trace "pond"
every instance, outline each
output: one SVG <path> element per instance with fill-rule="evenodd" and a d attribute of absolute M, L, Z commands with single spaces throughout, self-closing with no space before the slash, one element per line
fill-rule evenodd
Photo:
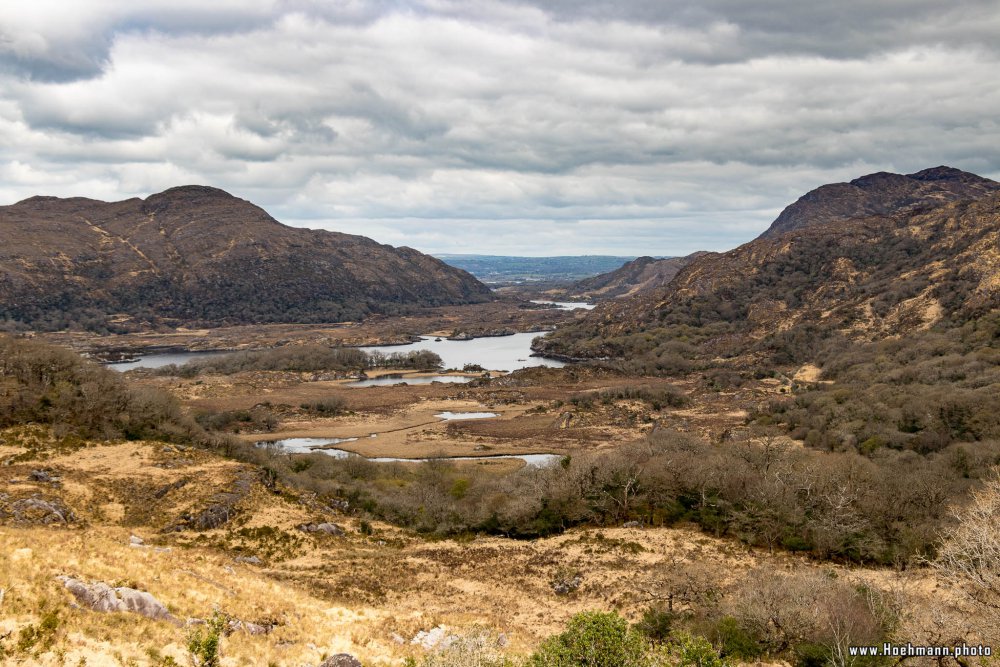
<path fill-rule="evenodd" d="M 359 440 L 356 438 L 289 438 L 281 440 L 258 442 L 257 446 L 276 446 L 290 453 L 321 453 L 339 459 L 344 459 L 355 456 L 377 463 L 397 462 L 408 463 L 435 461 L 485 461 L 501 459 L 519 459 L 524 461 L 528 467 L 546 467 L 559 461 L 564 457 L 556 454 L 506 454 L 487 456 L 465 456 L 443 457 L 407 458 L 399 457 L 366 457 L 356 453 L 341 449 L 329 447 L 332 445 Z"/>

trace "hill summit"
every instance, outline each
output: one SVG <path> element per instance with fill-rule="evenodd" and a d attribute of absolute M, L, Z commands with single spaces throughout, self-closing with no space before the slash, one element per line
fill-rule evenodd
<path fill-rule="evenodd" d="M 1000 183 L 953 167 L 939 166 L 906 175 L 884 172 L 878 172 L 860 177 L 849 182 L 824 185 L 809 192 L 792 204 L 786 207 L 762 236 L 775 236 L 799 228 L 841 220 L 877 215 L 885 215 L 930 208 L 952 201 L 967 199 L 977 199 L 992 192 L 1000 191 Z"/>
<path fill-rule="evenodd" d="M 449 305 L 490 300 L 491 291 L 468 273 L 407 247 L 394 248 L 361 236 L 283 226 L 260 207 L 217 188 L 189 184 L 143 198 L 109 203 L 86 198 L 33 197 L 0 209 L 0 233 L 5 241 L 0 251 L 0 318 L 43 329 L 59 329 L 75 326 L 99 330 L 126 322 L 206 325 L 272 322 L 327 322 L 353 320 L 371 313 L 400 313 L 419 306 Z"/>

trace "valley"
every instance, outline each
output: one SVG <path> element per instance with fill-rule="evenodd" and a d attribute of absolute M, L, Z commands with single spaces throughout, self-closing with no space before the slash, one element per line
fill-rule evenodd
<path fill-rule="evenodd" d="M 581 622 L 611 623 L 634 645 L 642 667 L 691 665 L 676 653 L 697 649 L 719 664 L 884 665 L 844 658 L 849 646 L 893 641 L 949 645 L 996 642 L 993 539 L 987 525 L 999 506 L 1000 414 L 995 408 L 1000 369 L 996 246 L 1000 184 L 940 167 L 905 176 L 878 174 L 810 192 L 779 216 L 770 232 L 731 251 L 668 259 L 638 258 L 608 273 L 560 284 L 511 286 L 485 293 L 475 278 L 426 264 L 470 288 L 454 303 L 406 302 L 328 321 L 299 321 L 297 305 L 226 321 L 158 315 L 141 325 L 50 327 L 51 317 L 18 321 L 0 341 L 0 656 L 11 664 L 193 664 L 202 640 L 214 642 L 224 665 L 331 665 L 339 653 L 365 665 L 578 665 L 546 662 L 551 643 Z M 104 613 L 95 587 L 143 604 Z M 262 221 L 282 239 L 288 232 L 274 221 Z M 224 195 L 195 191 L 219 207 Z"/>

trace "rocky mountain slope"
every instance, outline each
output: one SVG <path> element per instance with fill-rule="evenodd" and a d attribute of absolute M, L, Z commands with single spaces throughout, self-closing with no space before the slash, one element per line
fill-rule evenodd
<path fill-rule="evenodd" d="M 682 269 L 669 286 L 597 308 L 583 320 L 537 343 L 546 353 L 586 357 L 632 357 L 662 350 L 663 345 L 683 337 L 681 327 L 698 327 L 698 338 L 711 344 L 704 351 L 724 355 L 744 352 L 765 338 L 805 331 L 838 332 L 856 339 L 879 339 L 929 327 L 942 320 L 959 323 L 997 308 L 1000 289 L 1000 184 L 945 167 L 906 176 L 877 174 L 857 179 L 849 190 L 836 185 L 819 188 L 786 209 L 762 237 L 726 253 L 703 255 Z M 849 216 L 851 211 L 886 207 L 896 201 L 896 209 L 876 215 Z M 856 190 L 864 191 L 864 206 L 860 206 Z"/>
<path fill-rule="evenodd" d="M 0 319 L 15 320 L 37 328 L 58 329 L 73 325 L 99 329 L 113 323 L 217 324 L 271 322 L 326 322 L 356 319 L 371 313 L 395 313 L 421 306 L 448 305 L 490 300 L 490 290 L 469 274 L 410 248 L 393 248 L 360 236 L 284 226 L 253 204 L 211 187 L 183 186 L 141 199 L 109 203 L 82 198 L 34 197 L 0 209 Z"/>
<path fill-rule="evenodd" d="M 566 289 L 563 297 L 590 300 L 601 300 L 626 297 L 664 287 L 688 264 L 695 259 L 708 253 L 700 252 L 688 256 L 658 259 L 647 256 L 637 258 L 612 271 L 578 281 Z"/>

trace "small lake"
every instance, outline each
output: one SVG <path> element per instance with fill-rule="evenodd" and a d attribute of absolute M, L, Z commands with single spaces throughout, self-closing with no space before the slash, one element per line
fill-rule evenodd
<path fill-rule="evenodd" d="M 328 446 L 348 442 L 355 441 L 359 438 L 289 438 L 284 440 L 257 442 L 257 446 L 277 446 L 290 453 L 321 453 L 339 459 L 345 459 L 355 456 L 377 463 L 397 462 L 402 463 L 413 463 L 433 461 L 485 461 L 501 459 L 519 459 L 524 461 L 528 467 L 540 468 L 555 464 L 563 458 L 560 454 L 540 454 L 469 456 L 415 458 L 391 457 L 365 457 L 357 453 Z"/>
<path fill-rule="evenodd" d="M 404 353 L 419 350 L 426 350 L 436 353 L 442 358 L 445 368 L 461 369 L 468 364 L 477 364 L 488 370 L 498 370 L 511 371 L 523 368 L 542 366 L 551 367 L 564 367 L 566 362 L 540 357 L 533 357 L 530 346 L 533 339 L 542 335 L 541 333 L 519 333 L 514 335 L 491 337 L 482 337 L 469 340 L 458 340 L 436 339 L 432 337 L 422 337 L 421 341 L 404 345 L 378 346 L 361 348 L 366 351 L 378 351 L 385 354 Z"/>
<path fill-rule="evenodd" d="M 391 386 L 403 383 L 410 385 L 430 384 L 435 382 L 448 383 L 467 383 L 476 378 L 466 376 L 444 375 L 439 375 L 420 377 L 408 377 L 397 375 L 384 376 L 351 382 L 345 386 L 354 387 Z"/>
<path fill-rule="evenodd" d="M 578 302 L 558 302 L 554 301 L 532 300 L 531 303 L 542 305 L 550 305 L 555 306 L 560 310 L 568 310 L 570 311 L 580 309 L 587 310 L 591 310 L 595 308 L 597 304 Z"/>
<path fill-rule="evenodd" d="M 204 351 L 198 352 L 164 353 L 137 356 L 136 360 L 105 364 L 109 368 L 117 371 L 123 372 L 137 368 L 158 368 L 172 364 L 182 365 L 190 361 L 203 359 L 230 353 L 225 351 Z"/>

